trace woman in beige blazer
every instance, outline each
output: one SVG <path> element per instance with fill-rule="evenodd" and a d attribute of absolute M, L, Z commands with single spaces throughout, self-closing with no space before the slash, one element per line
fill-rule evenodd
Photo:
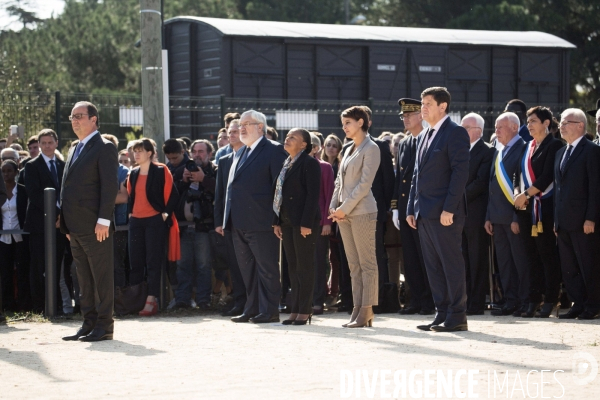
<path fill-rule="evenodd" d="M 343 111 L 341 115 L 342 124 L 347 138 L 352 140 L 353 144 L 348 147 L 341 162 L 335 184 L 335 188 L 330 206 L 330 218 L 338 223 L 344 244 L 351 275 L 354 306 L 350 322 L 342 326 L 352 328 L 372 325 L 374 315 L 371 307 L 378 304 L 378 271 L 375 248 L 375 237 L 377 214 L 377 205 L 371 190 L 372 184 L 380 163 L 380 149 L 368 136 L 368 116 L 362 107 L 355 106 Z"/>

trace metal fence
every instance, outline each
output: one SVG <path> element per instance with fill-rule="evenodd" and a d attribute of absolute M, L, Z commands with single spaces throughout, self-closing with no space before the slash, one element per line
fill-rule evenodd
<path fill-rule="evenodd" d="M 384 131 L 399 132 L 404 128 L 398 117 L 399 108 L 397 102 L 379 101 L 374 99 L 339 101 L 228 98 L 224 96 L 207 98 L 195 97 L 173 97 L 169 99 L 171 137 L 187 136 L 193 139 L 204 138 L 215 141 L 219 130 L 223 125 L 223 117 L 226 113 L 254 109 L 264 113 L 270 125 L 283 132 L 293 127 L 301 127 L 321 132 L 325 135 L 333 133 L 343 136 L 339 117 L 341 112 L 350 106 L 360 104 L 369 106 L 373 113 L 372 133 L 378 135 Z M 10 124 L 24 126 L 26 138 L 45 128 L 53 128 L 58 132 L 63 148 L 75 139 L 68 117 L 74 104 L 85 99 L 95 104 L 99 108 L 101 132 L 115 135 L 120 141 L 120 148 L 124 148 L 129 137 L 143 135 L 143 117 L 141 96 L 50 92 L 0 92 L 0 138 L 8 134 Z M 493 132 L 494 119 L 503 111 L 505 103 L 452 103 L 450 116 L 457 121 L 468 112 L 477 112 L 487 121 L 484 137 L 488 138 Z M 569 104 L 545 104 L 558 116 Z"/>

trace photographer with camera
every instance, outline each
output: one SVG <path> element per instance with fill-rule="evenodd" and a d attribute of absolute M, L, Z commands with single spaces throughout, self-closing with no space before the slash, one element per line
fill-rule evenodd
<path fill-rule="evenodd" d="M 191 303 L 192 288 L 196 286 L 196 303 L 200 309 L 209 309 L 211 300 L 212 275 L 211 266 L 211 246 L 208 232 L 214 228 L 214 197 L 216 181 L 216 166 L 210 161 L 214 151 L 213 145 L 204 138 L 193 142 L 191 146 L 192 159 L 186 163 L 183 173 L 183 182 L 189 183 L 188 191 L 181 193 L 185 200 L 183 207 L 185 220 L 195 222 L 193 226 L 181 227 L 181 259 L 178 264 L 177 273 L 178 286 L 175 291 L 176 307 L 189 307 Z"/>

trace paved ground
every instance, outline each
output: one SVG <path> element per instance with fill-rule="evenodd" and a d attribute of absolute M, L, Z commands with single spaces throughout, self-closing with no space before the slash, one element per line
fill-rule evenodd
<path fill-rule="evenodd" d="M 59 338 L 76 331 L 81 322 L 64 320 L 42 323 L 21 322 L 0 326 L 0 398 L 13 399 L 42 398 L 47 399 L 117 397 L 121 398 L 234 399 L 246 398 L 279 399 L 383 398 L 425 398 L 428 393 L 435 398 L 455 398 L 469 394 L 469 369 L 472 394 L 482 398 L 531 398 L 600 399 L 600 376 L 585 384 L 597 371 L 600 358 L 600 321 L 523 320 L 511 317 L 496 318 L 489 315 L 469 318 L 469 332 L 449 334 L 417 331 L 415 325 L 430 321 L 424 317 L 391 315 L 377 316 L 373 328 L 347 329 L 340 327 L 349 317 L 345 314 L 328 314 L 314 318 L 312 326 L 234 324 L 226 318 L 215 315 L 182 316 L 176 314 L 145 319 L 135 318 L 120 320 L 116 323 L 115 340 L 97 343 L 64 342 Z M 357 369 L 361 382 L 357 386 Z"/>

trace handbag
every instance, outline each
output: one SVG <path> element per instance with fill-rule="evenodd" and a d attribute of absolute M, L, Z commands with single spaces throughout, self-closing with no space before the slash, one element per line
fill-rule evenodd
<path fill-rule="evenodd" d="M 228 252 L 228 246 L 225 237 L 219 234 L 216 231 L 212 230 L 209 233 L 210 242 L 211 246 L 211 253 L 212 267 L 214 271 L 223 271 L 229 269 L 228 262 L 229 255 Z"/>
<path fill-rule="evenodd" d="M 123 287 L 115 287 L 114 311 L 116 315 L 120 316 L 130 314 L 136 314 L 144 308 L 148 294 L 147 283 L 144 281 L 139 284 Z"/>

